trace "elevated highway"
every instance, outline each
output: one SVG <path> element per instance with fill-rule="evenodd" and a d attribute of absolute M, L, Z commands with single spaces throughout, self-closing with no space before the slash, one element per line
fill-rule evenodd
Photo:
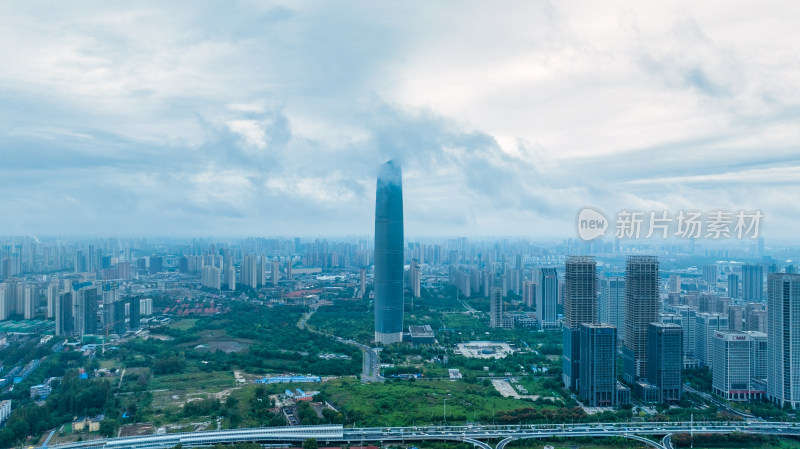
<path fill-rule="evenodd" d="M 255 428 L 101 439 L 49 446 L 54 449 L 83 449 L 96 448 L 119 449 L 169 449 L 179 444 L 186 448 L 211 446 L 218 443 L 253 442 L 277 446 L 297 446 L 309 438 L 314 438 L 322 445 L 343 443 L 349 445 L 364 443 L 435 440 L 467 442 L 481 449 L 505 449 L 509 443 L 519 440 L 558 437 L 604 437 L 619 436 L 640 441 L 656 449 L 671 449 L 670 435 L 678 433 L 730 433 L 737 432 L 757 434 L 800 436 L 800 426 L 792 423 L 756 421 L 735 422 L 660 422 L 594 423 L 488 426 L 441 426 L 346 428 L 338 425 Z M 493 448 L 488 441 L 499 441 Z"/>

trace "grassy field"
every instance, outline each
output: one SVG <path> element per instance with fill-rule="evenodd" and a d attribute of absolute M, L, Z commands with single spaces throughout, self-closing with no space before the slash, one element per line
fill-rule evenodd
<path fill-rule="evenodd" d="M 168 325 L 169 328 L 185 331 L 190 329 L 195 326 L 195 323 L 199 320 L 195 319 L 182 319 L 179 321 L 175 322 Z"/>
<path fill-rule="evenodd" d="M 404 425 L 442 422 L 445 398 L 447 400 L 446 413 L 448 422 L 460 422 L 471 421 L 492 422 L 494 412 L 529 407 L 541 407 L 530 402 L 497 396 L 493 387 L 461 382 L 418 380 L 414 382 L 405 381 L 388 383 L 362 384 L 354 379 L 339 379 L 322 384 L 321 389 L 331 401 L 341 406 L 351 419 L 358 420 L 365 426 Z"/>
<path fill-rule="evenodd" d="M 523 377 L 518 379 L 519 383 L 527 390 L 529 395 L 549 396 L 553 396 L 554 392 L 556 397 L 560 397 L 559 392 L 555 390 L 551 391 L 551 389 L 544 387 L 542 379 L 533 379 L 529 377 Z"/>
<path fill-rule="evenodd" d="M 201 390 L 205 392 L 216 392 L 236 386 L 236 383 L 232 371 L 221 371 L 213 372 L 191 371 L 179 374 L 154 376 L 151 380 L 149 386 L 149 390 L 155 390 L 166 389 L 172 392 L 178 392 L 184 390 L 196 391 Z"/>
<path fill-rule="evenodd" d="M 108 360 L 100 360 L 99 364 L 100 368 L 111 369 L 111 368 L 115 368 L 122 369 L 118 360 L 110 359 Z"/>

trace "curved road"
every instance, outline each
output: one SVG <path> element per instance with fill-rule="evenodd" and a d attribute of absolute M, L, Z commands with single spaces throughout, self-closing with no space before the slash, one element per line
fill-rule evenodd
<path fill-rule="evenodd" d="M 363 365 L 361 378 L 362 382 L 382 382 L 384 379 L 380 375 L 380 358 L 376 348 L 372 348 L 366 345 L 318 330 L 308 325 L 308 321 L 320 305 L 313 305 L 310 310 L 301 317 L 297 324 L 298 328 L 331 338 L 341 343 L 357 346 L 362 350 L 363 358 Z"/>

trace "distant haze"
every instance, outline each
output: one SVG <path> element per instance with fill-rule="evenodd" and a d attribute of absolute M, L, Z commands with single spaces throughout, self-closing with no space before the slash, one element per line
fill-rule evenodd
<path fill-rule="evenodd" d="M 767 238 L 793 238 L 800 218 L 800 33 L 800 2 L 536 2 L 342 2 L 138 2 L 130 4 L 0 2 L 0 234 L 145 235 L 372 235 L 374 220 L 377 168 L 389 159 L 401 157 L 406 235 L 518 235 L 532 238 L 575 237 L 575 216 L 584 205 L 606 210 L 761 209 L 765 216 L 762 234 Z"/>

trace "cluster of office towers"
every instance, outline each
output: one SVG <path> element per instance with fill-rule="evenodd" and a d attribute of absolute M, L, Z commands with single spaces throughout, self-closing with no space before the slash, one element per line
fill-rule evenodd
<path fill-rule="evenodd" d="M 617 381 L 617 347 L 619 330 L 617 325 L 599 320 L 597 264 L 593 257 L 577 256 L 568 258 L 565 264 L 563 308 L 563 380 L 566 386 L 575 391 L 587 406 L 612 407 L 630 401 L 631 389 Z M 627 261 L 624 283 L 625 298 L 624 339 L 622 354 L 624 365 L 623 377 L 636 395 L 650 402 L 675 402 L 681 399 L 682 328 L 677 325 L 659 322 L 660 300 L 658 259 L 652 256 L 630 256 Z"/>
<path fill-rule="evenodd" d="M 800 276 L 794 273 L 794 267 L 788 266 L 783 274 L 772 265 L 767 275 L 766 302 L 763 297 L 763 267 L 759 265 L 743 265 L 741 271 L 742 289 L 739 288 L 740 273 L 730 273 L 727 278 L 728 297 L 719 297 L 710 293 L 684 295 L 679 306 L 676 293 L 670 293 L 661 320 L 678 323 L 686 329 L 689 345 L 684 351 L 684 367 L 708 366 L 712 371 L 712 389 L 714 393 L 729 400 L 742 401 L 765 398 L 782 407 L 787 405 L 796 408 L 800 405 L 800 368 L 796 362 L 800 357 Z M 717 282 L 717 267 L 703 267 L 703 276 L 712 291 Z M 672 281 L 669 290 L 675 289 Z"/>
<path fill-rule="evenodd" d="M 624 367 L 622 377 L 635 396 L 647 403 L 672 403 L 680 400 L 682 389 L 681 369 L 705 366 L 712 370 L 712 388 L 714 393 L 729 400 L 742 401 L 767 398 L 778 406 L 800 407 L 800 367 L 793 361 L 800 360 L 800 273 L 770 273 L 767 277 L 767 301 L 763 303 L 763 269 L 757 265 L 745 265 L 742 269 L 743 289 L 738 289 L 739 275 L 730 274 L 728 291 L 742 299 L 746 305 L 731 305 L 731 298 L 715 296 L 712 292 L 680 294 L 680 279 L 670 276 L 668 295 L 661 304 L 658 260 L 651 256 L 630 256 L 626 262 L 625 277 L 597 281 L 595 260 L 590 257 L 569 257 L 565 265 L 563 307 L 563 377 L 565 385 L 577 392 L 580 398 L 589 406 L 611 406 L 622 403 L 630 393 L 627 386 L 617 382 L 617 356 L 621 355 Z M 712 268 L 704 268 L 703 273 L 709 286 L 716 284 L 717 274 Z M 598 307 L 606 313 L 598 313 L 597 297 L 609 302 Z M 616 316 L 625 318 L 609 324 L 605 319 Z M 605 286 L 602 295 L 596 291 L 598 285 Z M 621 340 L 622 346 L 620 353 L 616 347 Z"/>

